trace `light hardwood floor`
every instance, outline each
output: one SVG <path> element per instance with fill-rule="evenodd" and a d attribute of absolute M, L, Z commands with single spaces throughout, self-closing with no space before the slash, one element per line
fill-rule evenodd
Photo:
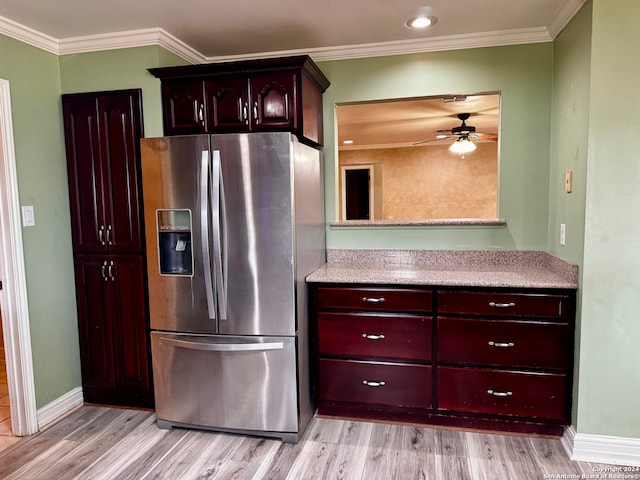
<path fill-rule="evenodd" d="M 56 480 L 231 479 L 315 480 L 334 479 L 399 480 L 426 479 L 461 480 L 507 479 L 530 480 L 549 478 L 544 475 L 573 475 L 594 474 L 595 464 L 571 462 L 558 439 L 516 436 L 320 418 L 314 418 L 302 440 L 297 444 L 285 444 L 277 440 L 184 429 L 165 430 L 157 429 L 153 412 L 83 406 L 43 432 L 23 439 L 0 453 L 0 479 Z"/>

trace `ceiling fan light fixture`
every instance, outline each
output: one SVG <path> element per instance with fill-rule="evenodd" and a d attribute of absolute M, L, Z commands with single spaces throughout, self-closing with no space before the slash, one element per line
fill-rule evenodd
<path fill-rule="evenodd" d="M 410 18 L 405 22 L 405 26 L 411 29 L 423 29 L 433 25 L 437 22 L 437 17 L 424 15 L 415 16 Z"/>
<path fill-rule="evenodd" d="M 452 143 L 452 144 L 449 148 L 450 151 L 457 154 L 462 155 L 469 153 L 473 151 L 477 148 L 475 144 L 470 140 L 466 138 L 461 138 Z"/>

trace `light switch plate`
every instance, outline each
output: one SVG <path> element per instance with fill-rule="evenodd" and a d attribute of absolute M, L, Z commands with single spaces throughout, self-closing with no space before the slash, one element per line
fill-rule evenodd
<path fill-rule="evenodd" d="M 22 206 L 22 208 L 23 226 L 26 227 L 35 226 L 35 219 L 34 210 L 33 206 L 29 205 L 27 206 Z"/>

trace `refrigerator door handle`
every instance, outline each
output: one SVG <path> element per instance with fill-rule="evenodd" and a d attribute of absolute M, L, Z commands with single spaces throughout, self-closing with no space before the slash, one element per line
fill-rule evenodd
<path fill-rule="evenodd" d="M 169 338 L 161 338 L 160 342 L 169 346 L 194 350 L 231 352 L 254 351 L 283 350 L 284 346 L 284 342 L 252 343 L 237 343 L 233 344 L 223 343 L 205 343 L 188 341 Z"/>
<path fill-rule="evenodd" d="M 214 291 L 212 279 L 211 264 L 211 258 L 209 246 L 210 239 L 209 228 L 208 194 L 209 188 L 209 151 L 202 151 L 201 161 L 200 182 L 200 211 L 202 258 L 204 273 L 206 295 L 209 319 L 215 320 L 215 308 Z"/>
<path fill-rule="evenodd" d="M 219 320 L 226 320 L 227 316 L 226 291 L 222 261 L 223 257 L 221 235 L 221 227 L 223 220 L 221 213 L 225 205 L 221 205 L 222 187 L 221 164 L 220 150 L 214 150 L 212 157 L 212 174 L 213 178 L 212 199 L 212 217 L 214 258 L 215 280 L 216 290 L 218 302 Z"/>

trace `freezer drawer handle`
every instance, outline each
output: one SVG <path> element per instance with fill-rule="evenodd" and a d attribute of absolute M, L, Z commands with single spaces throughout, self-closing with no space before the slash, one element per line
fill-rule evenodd
<path fill-rule="evenodd" d="M 371 340 L 380 340 L 385 338 L 384 334 L 370 334 L 364 333 L 363 332 L 362 337 Z"/>
<path fill-rule="evenodd" d="M 363 380 L 363 384 L 370 387 L 380 387 L 385 385 L 385 382 L 383 381 L 371 381 Z"/>
<path fill-rule="evenodd" d="M 499 348 L 505 348 L 514 347 L 516 343 L 512 342 L 498 342 L 490 341 L 489 340 L 488 345 L 491 346 Z"/>
<path fill-rule="evenodd" d="M 383 297 L 373 298 L 375 297 L 364 297 L 361 299 L 365 302 L 370 303 L 381 303 L 385 301 L 385 298 Z"/>
<path fill-rule="evenodd" d="M 510 391 L 495 391 L 491 389 L 490 389 L 486 392 L 490 395 L 498 397 L 506 397 L 511 396 L 514 394 Z"/>
<path fill-rule="evenodd" d="M 165 338 L 161 338 L 160 342 L 164 344 L 186 349 L 210 351 L 221 351 L 230 352 L 253 351 L 280 350 L 284 348 L 284 342 L 254 343 L 224 344 L 225 343 L 216 344 L 193 342 L 182 340 Z"/>
<path fill-rule="evenodd" d="M 497 308 L 510 308 L 515 306 L 515 302 L 503 303 L 490 302 L 489 305 L 489 306 Z"/>

